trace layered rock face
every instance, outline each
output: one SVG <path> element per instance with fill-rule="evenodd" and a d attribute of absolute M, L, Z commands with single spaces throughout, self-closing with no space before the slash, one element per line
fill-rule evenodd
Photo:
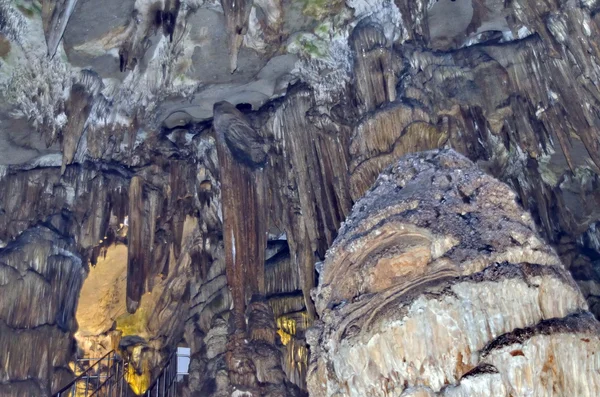
<path fill-rule="evenodd" d="M 320 319 L 307 337 L 311 346 L 311 358 L 308 377 L 309 393 L 316 396 L 504 396 L 514 395 L 557 396 L 572 393 L 581 396 L 597 396 L 600 386 L 597 355 L 600 348 L 600 325 L 588 311 L 584 297 L 556 254 L 537 234 L 532 219 L 515 201 L 515 195 L 508 186 L 485 174 L 466 158 L 453 151 L 431 151 L 404 157 L 380 175 L 375 184 L 357 203 L 332 246 L 320 270 L 319 285 L 315 292 L 315 303 Z"/>
<path fill-rule="evenodd" d="M 322 261 L 354 204 L 368 191 L 382 170 L 408 153 L 450 146 L 508 185 L 577 282 L 595 316 L 600 315 L 600 255 L 599 58 L 597 40 L 600 22 L 598 1 L 394 0 L 301 1 L 107 0 L 100 6 L 93 0 L 46 1 L 0 0 L 0 289 L 1 354 L 0 389 L 8 395 L 47 395 L 69 377 L 67 363 L 76 357 L 72 336 L 77 336 L 79 354 L 96 355 L 117 345 L 120 337 L 140 336 L 138 368 L 149 368 L 135 383 L 141 392 L 179 342 L 192 348 L 192 371 L 187 387 L 189 394 L 233 393 L 226 352 L 237 345 L 228 339 L 251 318 L 247 306 L 256 292 L 271 306 L 279 337 L 271 344 L 282 349 L 285 378 L 306 390 L 307 356 L 306 331 L 325 310 L 311 299 L 311 290 L 319 284 L 314 265 Z M 363 271 L 364 281 L 340 281 L 338 301 L 373 283 L 377 292 L 393 282 Z M 243 129 L 221 129 L 213 104 L 228 101 Z M 243 381 L 253 393 L 260 392 L 263 376 L 250 356 Z M 405 262 L 429 260 L 417 247 L 429 233 L 407 244 Z M 18 361 L 9 347 L 26 337 L 43 344 L 21 343 L 23 361 Z M 534 268 L 520 268 L 524 278 L 541 277 Z M 512 250 L 503 260 L 519 266 Z M 583 307 L 576 292 L 570 304 Z M 529 254 L 545 252 L 542 243 Z M 395 264 L 384 271 L 394 276 Z M 416 281 L 418 272 L 405 276 Z M 535 327 L 534 323 L 511 327 Z"/>
<path fill-rule="evenodd" d="M 45 391 L 57 388 L 68 382 L 71 376 L 69 365 L 75 346 L 70 332 L 73 328 L 76 299 L 85 274 L 81 259 L 70 242 L 60 238 L 53 230 L 43 227 L 37 227 L 22 234 L 15 242 L 0 253 L 0 290 L 3 298 L 0 304 L 0 358 L 4 364 L 0 370 L 0 395 L 13 396 L 33 396 L 44 395 Z M 44 304 L 32 306 L 38 299 L 43 299 Z"/>
<path fill-rule="evenodd" d="M 110 213 L 119 216 L 123 198 L 116 188 L 125 180 L 119 175 L 109 175 L 95 169 L 70 168 L 61 178 L 59 168 L 48 168 L 25 171 L 20 175 L 6 175 L 2 182 L 2 240 L 7 242 L 0 252 L 1 283 L 0 322 L 2 326 L 0 349 L 3 365 L 0 375 L 4 395 L 45 395 L 51 390 L 57 390 L 72 378 L 69 366 L 76 349 L 72 334 L 76 328 L 75 313 L 79 293 L 90 261 L 96 261 L 95 249 L 110 224 Z M 97 199 L 102 205 L 90 205 Z"/>

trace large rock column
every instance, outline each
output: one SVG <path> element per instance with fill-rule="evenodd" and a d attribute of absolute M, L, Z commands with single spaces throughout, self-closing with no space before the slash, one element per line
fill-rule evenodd
<path fill-rule="evenodd" d="M 374 186 L 358 201 L 330 250 L 320 272 L 320 282 L 315 294 L 317 311 L 320 319 L 307 337 L 312 353 L 308 377 L 309 393 L 315 396 L 489 396 L 562 395 L 595 396 L 600 393 L 600 362 L 596 358 L 600 349 L 600 325 L 587 310 L 585 299 L 553 250 L 537 236 L 532 218 L 515 202 L 515 195 L 506 185 L 483 173 L 467 159 L 452 151 L 432 151 L 407 156 L 381 174 Z"/>
<path fill-rule="evenodd" d="M 221 192 L 223 216 L 223 238 L 225 246 L 225 256 L 227 280 L 232 292 L 233 306 L 236 328 L 245 331 L 245 306 L 253 294 L 264 294 L 264 252 L 266 248 L 266 228 L 265 187 L 262 167 L 265 163 L 267 147 L 263 139 L 250 125 L 241 113 L 232 105 L 226 102 L 219 102 L 214 107 L 215 118 L 214 122 L 222 185 Z"/>
<path fill-rule="evenodd" d="M 276 343 L 279 339 L 272 308 L 264 298 L 265 286 L 266 214 L 266 201 L 265 182 L 262 168 L 266 161 L 268 147 L 262 136 L 255 131 L 241 113 L 230 103 L 220 102 L 214 105 L 214 122 L 221 177 L 221 191 L 223 215 L 223 236 L 227 282 L 230 287 L 233 305 L 231 314 L 233 318 L 229 332 L 225 359 L 229 372 L 229 381 L 233 395 L 256 396 L 291 396 L 300 394 L 296 387 L 288 382 L 282 369 L 282 354 Z M 217 387 L 213 395 L 218 396 L 220 392 Z"/>

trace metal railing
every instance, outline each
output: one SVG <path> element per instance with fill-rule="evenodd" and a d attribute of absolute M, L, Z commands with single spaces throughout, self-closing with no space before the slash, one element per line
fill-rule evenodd
<path fill-rule="evenodd" d="M 86 368 L 89 363 L 97 359 L 91 358 L 78 359 L 76 364 L 84 368 L 80 374 L 66 386 L 52 396 L 55 397 L 126 397 L 135 395 L 131 390 L 126 380 L 126 376 L 129 363 L 121 357 L 113 350 L 102 357 Z M 188 371 L 178 371 L 178 358 L 190 358 L 189 354 L 180 353 L 176 350 L 170 357 L 154 382 L 142 395 L 146 397 L 176 397 L 177 384 L 184 376 L 188 375 Z"/>
<path fill-rule="evenodd" d="M 83 370 L 78 376 L 67 385 L 52 396 L 55 397 L 116 397 L 127 396 L 129 391 L 129 386 L 125 380 L 125 374 L 127 369 L 128 363 L 124 360 L 113 350 L 108 353 Z M 78 359 L 76 364 L 84 366 L 95 359 L 92 358 Z"/>
<path fill-rule="evenodd" d="M 144 394 L 145 397 L 176 397 L 176 383 L 179 382 L 180 378 L 189 373 L 187 372 L 178 372 L 178 359 L 181 357 L 185 357 L 190 358 L 189 354 L 182 354 L 177 352 L 177 349 L 170 357 L 163 369 L 154 382 Z"/>

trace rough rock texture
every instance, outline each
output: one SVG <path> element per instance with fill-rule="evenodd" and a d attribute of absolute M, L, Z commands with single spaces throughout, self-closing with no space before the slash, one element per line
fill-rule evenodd
<path fill-rule="evenodd" d="M 214 129 L 216 133 L 221 177 L 223 220 L 223 237 L 225 248 L 226 273 L 228 284 L 231 288 L 236 328 L 243 332 L 246 328 L 244 316 L 246 304 L 255 294 L 264 295 L 265 291 L 264 280 L 266 237 L 266 189 L 262 167 L 265 163 L 268 147 L 261 136 L 254 131 L 241 112 L 228 102 L 220 102 L 215 105 Z"/>
<path fill-rule="evenodd" d="M 48 295 L 75 309 L 83 277 L 104 297 L 106 292 L 121 297 L 94 323 L 81 316 L 77 354 L 91 355 L 117 345 L 120 337 L 138 336 L 144 340 L 133 349 L 142 366 L 155 373 L 179 341 L 192 347 L 194 370 L 210 369 L 190 376 L 188 392 L 206 394 L 215 385 L 228 384 L 225 357 L 206 352 L 226 351 L 232 298 L 248 295 L 227 282 L 225 256 L 233 253 L 223 233 L 227 211 L 263 222 L 267 237 L 239 247 L 264 255 L 264 294 L 273 311 L 283 349 L 285 376 L 304 389 L 307 360 L 306 330 L 319 315 L 309 293 L 318 283 L 315 272 L 355 202 L 372 186 L 381 171 L 407 153 L 450 146 L 514 189 L 519 200 L 574 277 L 594 314 L 600 315 L 600 275 L 599 84 L 598 54 L 599 6 L 598 1 L 396 0 L 257 0 L 253 1 L 177 0 L 106 0 L 101 8 L 94 0 L 0 0 L 0 255 L 43 227 L 50 231 L 49 243 L 59 247 L 65 240 L 74 256 L 81 259 L 82 278 L 76 283 L 77 266 L 47 283 L 36 277 L 1 285 L 2 314 L 22 323 L 54 318 L 45 304 Z M 242 180 L 264 179 L 244 192 L 264 186 L 264 197 L 249 206 L 241 186 L 230 188 L 214 125 L 213 108 L 218 101 L 228 101 L 244 114 L 245 126 L 224 143 L 232 151 L 262 165 L 244 174 Z M 49 373 L 37 371 L 42 360 L 38 357 L 0 379 L 1 392 L 27 394 L 30 386 L 49 394 Z M 113 264 L 127 276 L 111 290 L 96 279 L 107 272 L 88 268 Z M 21 314 L 17 283 L 27 283 L 32 315 Z M 35 243 L 24 245 L 30 268 L 44 262 Z M 63 333 L 74 336 L 73 311 L 60 309 Z M 77 309 L 89 315 L 99 308 L 85 289 Z M 64 356 L 62 348 L 51 353 L 59 369 L 75 355 Z M 127 247 L 127 255 L 107 262 L 114 247 Z M 338 293 L 349 293 L 363 284 L 344 285 Z M 137 383 L 140 389 L 153 378 L 147 373 Z M 233 305 L 239 319 L 245 311 L 239 302 Z M 38 374 L 21 383 L 23 370 Z M 263 273 L 260 258 L 250 274 Z M 228 196 L 235 204 L 222 206 Z M 375 280 L 384 289 L 386 280 Z"/>
<path fill-rule="evenodd" d="M 320 272 L 319 286 L 315 292 L 315 303 L 320 319 L 307 337 L 311 346 L 308 386 L 311 395 L 362 396 L 408 395 L 417 396 L 562 395 L 573 392 L 582 396 L 597 396 L 600 383 L 596 355 L 600 346 L 600 325 L 588 311 L 583 296 L 555 253 L 537 234 L 531 217 L 522 210 L 508 186 L 485 174 L 466 158 L 453 151 L 432 151 L 405 156 L 379 176 L 374 186 L 358 201 L 328 253 Z"/>
<path fill-rule="evenodd" d="M 3 367 L 2 383 L 37 383 L 37 394 L 44 395 L 63 386 L 72 377 L 68 365 L 75 350 L 72 332 L 76 329 L 75 312 L 79 293 L 89 262 L 95 263 L 95 248 L 108 227 L 111 214 L 118 216 L 123 199 L 116 188 L 123 180 L 121 176 L 83 167 L 69 168 L 62 178 L 58 167 L 25 171 L 18 177 L 6 175 L 3 180 L 4 187 L 1 202 L 3 223 L 2 240 L 8 242 L 0 253 L 2 268 L 2 323 L 4 328 L 2 348 L 7 366 Z M 104 205 L 94 206 L 90 203 L 97 199 Z"/>
<path fill-rule="evenodd" d="M 288 381 L 282 367 L 282 352 L 278 345 L 279 339 L 272 309 L 266 300 L 260 299 L 255 299 L 248 306 L 246 318 L 248 329 L 245 334 L 237 328 L 231 332 L 228 340 L 225 358 L 229 372 L 229 380 L 231 384 L 231 395 L 244 395 L 249 397 L 270 396 L 302 396 L 306 395 L 295 385 Z M 222 395 L 218 392 L 211 395 L 217 396 Z"/>
<path fill-rule="evenodd" d="M 3 390 L 2 395 L 45 395 L 47 390 L 60 388 L 69 381 L 71 372 L 68 365 L 75 348 L 74 341 L 70 333 L 75 327 L 74 316 L 78 293 L 85 274 L 81 258 L 77 254 L 71 242 L 61 238 L 52 230 L 46 227 L 41 226 L 30 229 L 0 252 L 0 292 L 3 298 L 0 307 L 0 358 L 4 364 L 0 370 L 0 380 Z M 43 302 L 43 304 L 31 305 L 31 302 Z"/>

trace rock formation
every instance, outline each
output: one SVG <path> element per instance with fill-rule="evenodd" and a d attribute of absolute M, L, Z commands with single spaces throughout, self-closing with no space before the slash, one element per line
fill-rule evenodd
<path fill-rule="evenodd" d="M 515 201 L 515 195 L 506 185 L 485 174 L 465 158 L 452 151 L 431 151 L 405 157 L 381 174 L 369 192 L 358 201 L 328 253 L 320 271 L 320 279 L 314 298 L 320 319 L 307 337 L 312 347 L 308 381 L 310 395 L 381 396 L 389 395 L 416 396 L 561 395 L 571 393 L 583 396 L 597 395 L 600 382 L 595 354 L 600 346 L 600 325 L 588 311 L 585 299 L 557 256 L 537 234 L 532 220 Z"/>
<path fill-rule="evenodd" d="M 236 328 L 241 331 L 246 330 L 245 315 L 246 303 L 255 295 L 265 296 L 264 269 L 266 241 L 266 216 L 265 185 L 262 167 L 265 162 L 268 148 L 261 136 L 256 133 L 245 119 L 242 113 L 228 102 L 215 103 L 214 120 L 221 179 L 223 223 L 223 239 L 225 247 L 225 256 L 227 280 L 232 291 L 233 309 Z"/>
<path fill-rule="evenodd" d="M 339 229 L 384 169 L 409 153 L 450 147 L 511 188 L 532 221 L 501 219 L 497 224 L 516 227 L 533 241 L 487 238 L 482 219 L 457 219 L 453 227 L 475 229 L 491 250 L 483 261 L 508 262 L 482 276 L 489 288 L 503 288 L 501 280 L 520 290 L 512 304 L 524 305 L 544 280 L 566 294 L 551 297 L 565 304 L 538 317 L 526 312 L 518 323 L 506 316 L 497 320 L 522 346 L 516 360 L 527 360 L 529 352 L 573 336 L 592 332 L 595 322 L 576 312 L 586 305 L 559 263 L 573 276 L 592 314 L 600 316 L 600 134 L 599 3 L 594 0 L 545 1 L 451 0 L 251 0 L 105 0 L 101 7 L 93 0 L 0 0 L 0 363 L 0 394 L 10 396 L 49 395 L 72 377 L 68 363 L 80 356 L 96 355 L 133 340 L 139 378 L 134 382 L 139 393 L 146 388 L 178 344 L 186 344 L 192 351 L 191 371 L 186 387 L 190 395 L 228 394 L 239 381 L 252 393 L 298 392 L 290 381 L 306 392 L 309 349 L 324 348 L 315 338 L 339 317 L 323 318 L 357 293 L 379 294 L 397 281 L 363 269 L 359 280 L 320 276 L 314 270 L 329 267 L 334 256 L 324 257 L 339 233 L 339 242 L 349 230 Z M 414 393 L 438 393 L 442 383 L 518 387 L 503 379 L 503 344 L 489 345 L 501 334 L 490 332 L 468 346 L 481 355 L 456 358 L 456 369 L 441 365 L 429 391 L 414 389 Z M 484 306 L 470 277 L 483 271 L 477 255 L 452 251 L 439 257 L 440 271 L 401 275 L 410 287 L 423 275 L 449 290 L 462 288 Z M 429 263 L 422 241 L 453 232 L 422 225 L 412 240 L 397 248 L 401 262 Z M 248 357 L 234 382 L 227 353 L 237 347 Z M 260 328 L 251 346 L 237 346 L 234 332 L 248 321 L 245 333 Z M 531 249 L 531 262 L 497 253 L 517 244 Z M 354 368 L 337 369 L 328 390 L 337 390 Z M 262 351 L 275 358 L 280 349 L 285 380 L 274 361 L 258 359 Z M 234 251 L 253 257 L 236 257 L 245 268 L 232 271 Z M 459 255 L 472 258 L 472 268 L 459 268 Z M 326 282 L 333 292 L 311 298 L 311 290 L 326 291 Z M 225 113 L 213 108 L 222 100 L 231 104 Z M 428 296 L 421 301 L 434 307 L 441 302 Z M 448 285 L 435 275 L 459 278 Z M 453 211 L 439 202 L 430 210 Z M 389 262 L 386 274 L 401 271 Z M 523 361 L 531 368 L 539 368 L 538 361 Z M 314 323 L 328 325 L 309 332 Z M 371 387 L 357 378 L 357 387 Z M 232 129 L 220 122 L 237 122 Z M 376 243 L 372 250 L 389 250 Z"/>

